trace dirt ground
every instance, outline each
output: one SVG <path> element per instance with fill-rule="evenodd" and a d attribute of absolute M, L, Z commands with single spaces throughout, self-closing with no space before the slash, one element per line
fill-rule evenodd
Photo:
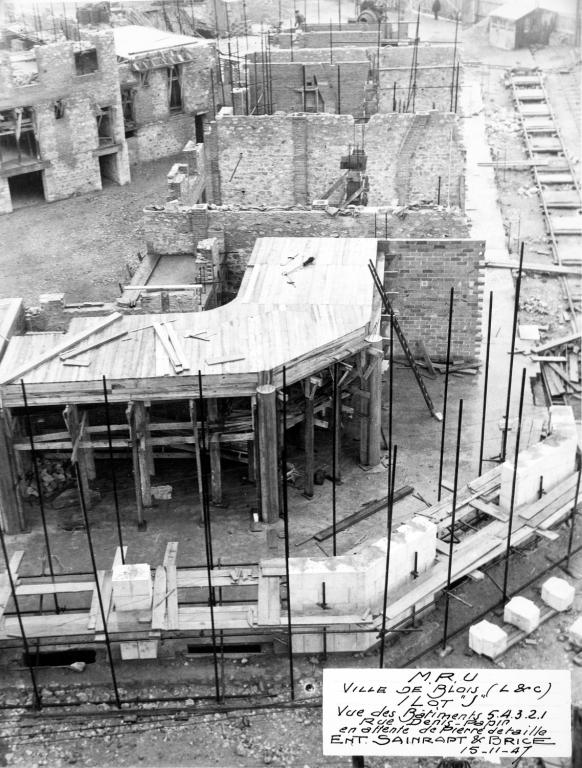
<path fill-rule="evenodd" d="M 108 185 L 101 191 L 51 203 L 44 202 L 15 210 L 12 214 L 0 216 L 0 294 L 4 297 L 22 297 L 29 306 L 37 305 L 39 294 L 64 291 L 68 303 L 111 300 L 120 295 L 119 284 L 129 280 L 126 264 L 136 264 L 138 252 L 146 252 L 141 229 L 141 211 L 145 205 L 165 202 L 166 196 L 166 175 L 176 158 L 170 157 L 131 168 L 132 182 L 126 186 Z"/>

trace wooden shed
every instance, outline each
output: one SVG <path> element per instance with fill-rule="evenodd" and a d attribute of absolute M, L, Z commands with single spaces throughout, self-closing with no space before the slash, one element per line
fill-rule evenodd
<path fill-rule="evenodd" d="M 557 16 L 556 12 L 540 6 L 539 0 L 518 0 L 506 3 L 489 14 L 489 41 L 492 46 L 509 50 L 524 48 L 533 45 L 547 45 L 551 34 L 556 25 Z"/>

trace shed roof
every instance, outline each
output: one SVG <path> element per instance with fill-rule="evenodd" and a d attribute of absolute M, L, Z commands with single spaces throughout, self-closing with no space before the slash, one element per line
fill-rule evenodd
<path fill-rule="evenodd" d="M 511 0 L 503 5 L 495 9 L 489 13 L 489 17 L 504 18 L 502 19 L 517 21 L 540 7 L 539 0 Z"/>

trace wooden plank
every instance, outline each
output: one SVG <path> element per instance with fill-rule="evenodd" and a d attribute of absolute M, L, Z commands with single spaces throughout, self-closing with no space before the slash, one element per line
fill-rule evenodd
<path fill-rule="evenodd" d="M 169 324 L 164 324 L 168 337 L 183 371 L 189 369 L 188 361 L 184 351 L 176 333 L 173 327 Z"/>
<path fill-rule="evenodd" d="M 84 346 L 82 348 L 70 350 L 60 355 L 61 361 L 71 361 L 71 359 L 87 352 L 98 348 L 115 340 L 117 340 L 128 335 L 129 331 L 127 330 L 123 330 L 116 333 Z M 71 362 L 70 362 L 67 364 L 80 364 Z"/>
<path fill-rule="evenodd" d="M 524 263 L 522 267 L 523 271 L 530 271 L 544 273 L 566 274 L 579 275 L 580 270 L 575 267 L 562 266 L 550 264 L 533 263 Z M 519 270 L 519 263 L 507 261 L 485 260 L 485 267 L 512 269 Z M 539 349 L 534 351 L 539 351 Z"/>
<path fill-rule="evenodd" d="M 119 547 L 116 548 L 112 565 L 112 570 L 121 565 L 125 558 L 127 554 L 128 547 L 124 545 L 123 550 L 123 561 L 121 554 L 121 548 Z"/>
<path fill-rule="evenodd" d="M 166 571 L 166 621 L 167 629 L 180 629 L 178 605 L 177 580 L 176 573 L 176 564 L 178 548 L 178 542 L 169 542 L 167 545 L 163 563 Z"/>
<path fill-rule="evenodd" d="M 112 591 L 112 573 L 108 570 L 105 574 L 101 591 L 101 596 L 106 623 L 108 620 L 110 611 L 112 607 L 113 594 Z M 101 632 L 104 628 L 103 618 L 100 609 L 98 609 L 95 626 L 95 632 Z"/>
<path fill-rule="evenodd" d="M 32 584 L 29 583 L 20 585 L 16 587 L 16 592 L 17 596 L 52 594 L 93 592 L 95 588 L 95 582 L 62 582 L 53 584 L 52 583 Z"/>
<path fill-rule="evenodd" d="M 262 625 L 279 624 L 281 612 L 280 589 L 280 577 L 267 577 L 260 575 L 258 582 L 258 624 Z"/>
<path fill-rule="evenodd" d="M 88 630 L 86 625 L 87 617 L 86 612 L 71 613 L 67 612 L 56 615 L 50 615 L 46 614 L 35 616 L 28 615 L 23 617 L 24 628 L 28 640 L 44 637 L 52 637 L 60 639 L 64 636 L 72 636 L 88 634 Z M 4 632 L 5 637 L 21 638 L 21 635 L 17 617 L 7 617 Z"/>
<path fill-rule="evenodd" d="M 5 611 L 9 601 L 12 595 L 10 581 L 8 574 L 4 572 L 0 574 L 0 622 Z M 9 563 L 10 571 L 15 582 L 15 587 L 18 579 L 18 569 L 24 556 L 24 551 L 17 550 L 12 556 Z"/>
<path fill-rule="evenodd" d="M 553 340 L 538 346 L 534 349 L 532 349 L 532 353 L 537 354 L 563 345 L 567 345 L 573 343 L 580 343 L 582 340 L 582 334 L 578 331 Z M 571 268 L 576 270 L 575 271 L 577 275 L 581 271 L 577 268 Z"/>
<path fill-rule="evenodd" d="M 167 578 L 165 566 L 157 566 L 155 573 L 153 589 L 152 614 L 151 624 L 153 629 L 166 629 L 166 608 Z"/>
<path fill-rule="evenodd" d="M 99 599 L 98 600 L 97 586 L 95 586 L 91 603 L 87 625 L 87 629 L 94 630 L 96 626 L 97 617 L 100 612 Z M 102 593 L 105 580 L 106 572 L 101 570 L 97 574 L 98 577 L 97 582 Z"/>
<path fill-rule="evenodd" d="M 570 387 L 575 391 L 578 392 L 582 391 L 582 387 L 575 383 L 571 381 L 569 377 L 557 364 L 553 363 L 548 363 L 551 370 Z"/>
<path fill-rule="evenodd" d="M 42 364 L 58 356 L 73 346 L 91 335 L 100 331 L 107 327 L 123 316 L 119 313 L 115 312 L 96 324 L 87 328 L 83 331 L 68 338 L 66 333 L 65 340 L 51 349 L 16 370 L 7 378 L 2 380 L 0 384 L 7 384 L 15 380 L 22 378 L 23 375 Z"/>
<path fill-rule="evenodd" d="M 508 522 L 508 514 L 502 510 L 498 505 L 487 503 L 478 498 L 470 501 L 470 506 L 494 518 L 503 522 Z"/>
<path fill-rule="evenodd" d="M 575 473 L 561 482 L 555 487 L 543 495 L 542 498 L 530 504 L 526 507 L 518 510 L 518 515 L 525 520 L 532 521 L 535 517 L 541 513 L 555 501 L 559 499 L 566 494 L 575 489 L 577 478 L 577 473 Z"/>
<path fill-rule="evenodd" d="M 382 499 L 370 506 L 367 506 L 337 522 L 335 529 L 337 533 L 343 531 L 361 521 L 386 508 L 386 499 Z M 394 495 L 394 502 L 398 501 L 404 498 L 408 495 L 414 492 L 414 487 L 406 485 L 395 490 Z M 314 534 L 312 538 L 320 542 L 330 538 L 333 534 L 333 526 L 328 526 Z"/>

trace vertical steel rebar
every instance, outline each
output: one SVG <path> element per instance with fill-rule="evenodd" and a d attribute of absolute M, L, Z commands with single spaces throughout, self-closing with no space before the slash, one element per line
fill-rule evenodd
<path fill-rule="evenodd" d="M 568 549 L 566 565 L 566 569 L 568 572 L 570 565 L 570 561 L 573 543 L 578 502 L 581 479 L 582 466 L 578 469 L 578 473 L 573 505 L 570 522 L 570 528 L 568 544 Z"/>
<path fill-rule="evenodd" d="M 337 419 L 337 363 L 334 363 L 332 370 L 332 464 L 332 516 L 333 536 L 332 540 L 333 548 L 333 556 L 336 556 L 337 543 L 336 538 L 336 491 L 337 469 L 336 463 L 337 443 L 337 432 L 338 428 Z"/>
<path fill-rule="evenodd" d="M 445 610 L 443 632 L 443 639 L 442 648 L 443 652 L 447 650 L 450 593 L 452 578 L 453 550 L 455 536 L 454 532 L 456 511 L 458 482 L 458 477 L 463 411 L 463 399 L 459 400 L 459 408 L 455 462 L 454 480 L 452 506 L 450 533 L 449 552 L 447 575 L 447 587 L 445 593 Z"/>
<path fill-rule="evenodd" d="M 201 434 L 201 440 L 202 444 L 201 453 L 204 533 L 205 543 L 206 566 L 207 576 L 208 602 L 210 615 L 214 673 L 215 679 L 215 693 L 217 702 L 222 702 L 222 697 L 219 676 L 219 668 L 216 641 L 216 632 L 214 610 L 215 601 L 214 588 L 212 583 L 213 558 L 209 507 L 207 465 L 206 431 L 205 424 L 206 416 L 202 385 L 202 377 L 199 369 L 198 374 L 198 384 L 200 404 Z"/>
<path fill-rule="evenodd" d="M 394 458 L 393 467 L 388 467 L 387 514 L 387 543 L 385 567 L 383 599 L 382 622 L 380 641 L 379 668 L 382 669 L 384 665 L 385 641 L 386 631 L 388 591 L 391 544 L 393 513 L 393 505 L 395 474 L 397 454 L 397 444 L 394 447 Z"/>
<path fill-rule="evenodd" d="M 113 450 L 109 403 L 108 398 L 106 376 L 102 376 L 103 387 L 107 432 L 112 483 L 116 521 L 121 559 L 122 564 L 125 564 L 125 560 L 123 540 L 120 513 L 119 507 L 117 483 Z"/>
<path fill-rule="evenodd" d="M 37 683 L 36 677 L 30 656 L 30 648 L 26 634 L 18 600 L 15 589 L 14 579 L 10 567 L 10 563 L 7 551 L 2 525 L 0 523 L 0 543 L 2 550 L 11 590 L 11 594 L 14 604 L 18 622 L 22 638 L 24 651 L 27 659 L 33 690 L 33 700 L 35 709 L 41 709 L 42 703 L 40 693 Z"/>
<path fill-rule="evenodd" d="M 121 700 L 118 687 L 109 633 L 107 625 L 107 617 L 105 612 L 99 579 L 89 520 L 78 464 L 76 461 L 74 465 L 80 504 L 84 520 L 90 556 L 95 583 L 95 589 L 98 599 L 99 606 L 103 627 L 108 658 L 110 666 L 115 698 L 117 707 L 121 709 Z"/>
<path fill-rule="evenodd" d="M 490 290 L 489 299 L 489 307 L 487 333 L 485 366 L 484 377 L 484 388 L 483 395 L 482 416 L 479 459 L 478 474 L 481 477 L 483 460 L 486 423 L 486 416 L 488 389 L 489 369 L 492 320 L 493 296 L 493 292 Z"/>
<path fill-rule="evenodd" d="M 444 456 L 447 407 L 450 360 L 452 329 L 454 294 L 454 287 L 451 287 L 450 292 L 449 313 L 448 326 L 445 377 L 444 399 L 443 406 L 443 416 L 441 434 L 440 454 L 439 463 L 438 491 L 437 496 L 439 502 L 441 499 L 442 481 Z"/>
<path fill-rule="evenodd" d="M 459 27 L 459 13 L 456 14 L 455 33 L 453 51 L 452 75 L 451 79 L 450 94 L 450 112 L 453 112 L 454 95 L 455 73 L 457 54 L 458 29 Z"/>
<path fill-rule="evenodd" d="M 393 325 L 393 311 L 391 306 L 390 316 L 389 347 L 389 388 L 388 431 L 388 464 L 389 488 L 391 488 L 391 476 L 393 441 L 393 354 L 394 350 Z"/>
<path fill-rule="evenodd" d="M 509 428 L 509 419 L 511 403 L 511 397 L 513 373 L 515 350 L 515 344 L 518 320 L 522 270 L 524 254 L 524 243 L 521 243 L 518 273 L 516 283 L 511 343 L 507 395 L 500 457 L 501 464 L 505 461 L 507 449 L 507 439 Z"/>
<path fill-rule="evenodd" d="M 286 385 L 286 369 L 283 365 L 283 404 L 282 408 L 283 424 L 283 448 L 282 452 L 283 488 L 283 512 L 284 532 L 285 554 L 285 568 L 287 587 L 287 618 L 288 652 L 289 672 L 290 680 L 291 700 L 295 699 L 292 638 L 291 607 L 289 553 L 288 499 L 287 486 L 287 449 L 286 426 L 287 422 Z"/>
<path fill-rule="evenodd" d="M 518 420 L 513 472 L 508 527 L 507 541 L 504 566 L 503 595 L 503 603 L 507 598 L 507 592 L 509 573 L 509 562 L 511 546 L 511 537 L 515 503 L 515 496 L 517 480 L 517 472 L 518 464 L 523 410 L 526 374 L 525 366 L 522 371 Z"/>
<path fill-rule="evenodd" d="M 34 441 L 32 422 L 24 380 L 21 379 L 21 388 L 24 402 L 25 416 L 29 438 L 31 457 L 35 479 L 37 486 L 39 503 L 43 533 L 47 557 L 49 572 L 52 584 L 55 585 L 55 577 L 52 560 L 44 502 L 43 493 Z M 54 594 L 55 613 L 59 614 L 60 610 L 56 591 Z"/>

